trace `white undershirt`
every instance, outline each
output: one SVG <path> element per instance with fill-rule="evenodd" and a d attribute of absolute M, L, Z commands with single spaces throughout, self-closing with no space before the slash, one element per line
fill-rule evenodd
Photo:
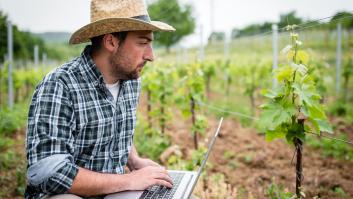
<path fill-rule="evenodd" d="M 117 83 L 109 84 L 105 84 L 108 90 L 109 90 L 112 95 L 114 99 L 114 103 L 116 103 L 119 90 L 119 81 L 115 82 Z"/>

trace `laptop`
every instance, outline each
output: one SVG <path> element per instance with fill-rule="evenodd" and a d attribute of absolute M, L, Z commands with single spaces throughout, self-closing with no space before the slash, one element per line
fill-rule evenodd
<path fill-rule="evenodd" d="M 173 180 L 173 188 L 170 189 L 163 186 L 157 185 L 151 187 L 143 191 L 127 191 L 110 194 L 105 197 L 105 199 L 155 199 L 159 198 L 164 199 L 188 199 L 191 195 L 195 187 L 199 177 L 202 171 L 205 166 L 206 162 L 218 135 L 222 124 L 223 116 L 219 122 L 217 129 L 208 147 L 208 149 L 204 156 L 204 158 L 197 172 L 193 171 L 169 170 L 167 171 Z"/>

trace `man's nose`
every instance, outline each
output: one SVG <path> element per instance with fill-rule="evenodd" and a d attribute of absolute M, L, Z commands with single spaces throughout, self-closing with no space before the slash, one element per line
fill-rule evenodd
<path fill-rule="evenodd" d="M 151 63 L 154 59 L 154 55 L 152 45 L 148 45 L 148 46 L 145 51 L 144 58 L 144 60 L 151 61 Z"/>

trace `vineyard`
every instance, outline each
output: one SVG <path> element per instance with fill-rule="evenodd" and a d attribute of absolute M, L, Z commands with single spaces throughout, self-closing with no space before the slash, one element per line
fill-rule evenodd
<path fill-rule="evenodd" d="M 219 117 L 225 117 L 225 121 L 206 167 L 193 194 L 201 198 L 276 198 L 353 198 L 353 29 L 321 29 L 320 25 L 297 24 L 280 28 L 275 42 L 279 49 L 277 67 L 273 67 L 273 32 L 257 34 L 232 40 L 226 44 L 222 42 L 213 42 L 204 47 L 202 57 L 198 48 L 182 49 L 173 49 L 169 52 L 162 49 L 156 49 L 156 61 L 145 65 L 142 76 L 142 91 L 138 111 L 138 119 L 134 139 L 139 154 L 157 161 L 169 169 L 194 170 L 199 165 L 208 144 L 208 139 L 213 133 Z M 9 74 L 8 68 L 9 62 L 5 60 L 1 65 L 0 80 L 0 198 L 23 198 L 26 180 L 26 160 L 24 143 L 29 102 L 36 85 L 47 73 L 59 65 L 57 62 L 43 62 L 37 69 L 34 63 L 15 62 L 12 74 L 13 88 L 13 107 L 8 106 Z M 337 69 L 337 59 L 340 59 L 341 68 Z"/>
<path fill-rule="evenodd" d="M 349 81 L 352 65 L 351 43 L 345 43 L 344 49 L 346 53 L 343 60 L 342 89 L 338 94 L 335 89 L 335 69 L 336 45 L 334 41 L 321 43 L 325 33 L 318 31 L 302 31 L 296 32 L 294 27 L 289 27 L 292 31 L 281 33 L 280 38 L 282 49 L 279 61 L 279 68 L 273 71 L 271 60 L 271 37 L 257 38 L 246 38 L 232 43 L 231 59 L 224 59 L 221 43 L 206 48 L 206 52 L 211 57 L 203 61 L 186 64 L 177 59 L 178 64 L 173 65 L 163 57 L 160 63 L 147 66 L 143 74 L 144 91 L 140 106 L 140 118 L 136 137 L 140 152 L 145 154 L 149 157 L 158 158 L 170 168 L 184 168 L 189 169 L 199 161 L 207 143 L 207 137 L 211 135 L 219 116 L 227 116 L 227 120 L 208 167 L 198 187 L 197 194 L 202 198 L 292 198 L 296 194 L 306 198 L 351 198 L 353 155 L 352 141 L 352 87 Z M 300 170 L 296 169 L 298 159 L 293 159 L 300 153 L 301 159 Z M 273 88 L 274 78 L 278 86 Z M 284 138 L 284 142 L 275 138 Z M 297 178 L 300 184 L 296 186 Z"/>

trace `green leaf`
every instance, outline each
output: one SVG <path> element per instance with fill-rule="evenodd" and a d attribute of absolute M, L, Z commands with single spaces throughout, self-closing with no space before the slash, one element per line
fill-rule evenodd
<path fill-rule="evenodd" d="M 317 122 L 319 126 L 320 131 L 329 133 L 333 133 L 333 131 L 332 127 L 327 120 L 317 120 Z"/>
<path fill-rule="evenodd" d="M 299 129 L 295 130 L 291 130 L 287 132 L 289 133 L 286 134 L 286 139 L 288 143 L 293 144 L 294 138 L 297 138 L 304 142 L 305 140 L 305 133 Z"/>
<path fill-rule="evenodd" d="M 281 50 L 282 55 L 283 54 L 287 54 L 292 48 L 292 45 L 287 45 L 286 47 Z"/>
<path fill-rule="evenodd" d="M 283 102 L 281 103 L 277 101 L 273 101 L 269 103 L 262 106 L 263 110 L 264 110 L 261 115 L 260 120 L 260 128 L 261 126 L 268 130 L 273 130 L 277 128 L 279 126 L 284 123 L 290 123 L 291 121 L 291 117 L 295 114 L 296 110 L 294 105 L 290 103 Z"/>
<path fill-rule="evenodd" d="M 309 125 L 305 124 L 304 127 L 304 131 L 307 132 L 312 132 L 312 129 Z"/>
<path fill-rule="evenodd" d="M 273 99 L 277 98 L 278 97 L 283 96 L 283 94 L 278 92 L 279 91 L 273 90 L 263 89 L 261 92 L 262 95 L 268 98 Z"/>
<path fill-rule="evenodd" d="M 309 113 L 307 107 L 308 106 L 301 106 L 300 111 L 307 117 L 309 117 Z"/>
<path fill-rule="evenodd" d="M 305 75 L 306 74 L 308 70 L 306 66 L 302 64 L 297 64 L 293 63 L 290 65 L 302 75 Z"/>
<path fill-rule="evenodd" d="M 293 61 L 293 59 L 295 52 L 294 50 L 289 50 L 287 54 L 287 57 L 288 61 Z"/>
<path fill-rule="evenodd" d="M 195 124 L 196 125 L 192 126 L 192 133 L 194 136 L 195 132 L 201 133 L 199 134 L 204 134 L 205 132 L 206 127 L 207 129 L 207 120 L 205 116 L 201 115 L 197 115 L 196 118 Z"/>
<path fill-rule="evenodd" d="M 320 130 L 318 122 L 316 120 L 309 117 L 308 120 L 312 124 L 313 128 L 313 132 L 315 133 L 320 134 Z"/>
<path fill-rule="evenodd" d="M 308 117 L 318 120 L 316 119 L 326 119 L 326 116 L 321 105 L 319 104 L 312 106 L 307 106 L 308 110 Z"/>
<path fill-rule="evenodd" d="M 316 103 L 317 103 L 320 98 L 320 97 L 319 93 L 318 95 L 314 86 L 305 84 L 301 84 L 297 82 L 295 82 L 292 86 L 293 89 L 294 87 L 294 93 L 298 95 L 301 105 L 304 105 L 304 102 L 310 106 L 312 106 Z"/>
<path fill-rule="evenodd" d="M 317 119 L 309 118 L 309 120 L 314 128 L 314 129 L 317 134 L 321 134 L 319 133 L 322 132 L 333 133 L 333 131 L 332 127 L 327 120 L 328 119 Z"/>
<path fill-rule="evenodd" d="M 287 66 L 279 68 L 276 72 L 276 77 L 279 82 L 283 82 L 281 81 L 286 80 L 288 81 L 292 79 L 292 76 L 294 72 L 294 69 L 292 67 Z"/>
<path fill-rule="evenodd" d="M 297 53 L 296 58 L 297 62 L 301 64 L 307 65 L 309 61 L 309 56 L 305 51 L 299 50 Z"/>
<path fill-rule="evenodd" d="M 266 141 L 272 141 L 277 138 L 284 138 L 286 134 L 286 130 L 281 128 L 278 128 L 280 129 L 266 131 L 265 136 Z"/>
<path fill-rule="evenodd" d="M 300 64 L 307 65 L 309 61 L 309 55 L 304 51 L 301 50 L 297 51 L 295 59 L 296 60 L 296 64 Z M 295 52 L 294 50 L 290 50 L 287 54 L 287 57 L 289 61 L 293 61 L 293 57 L 295 56 Z"/>

